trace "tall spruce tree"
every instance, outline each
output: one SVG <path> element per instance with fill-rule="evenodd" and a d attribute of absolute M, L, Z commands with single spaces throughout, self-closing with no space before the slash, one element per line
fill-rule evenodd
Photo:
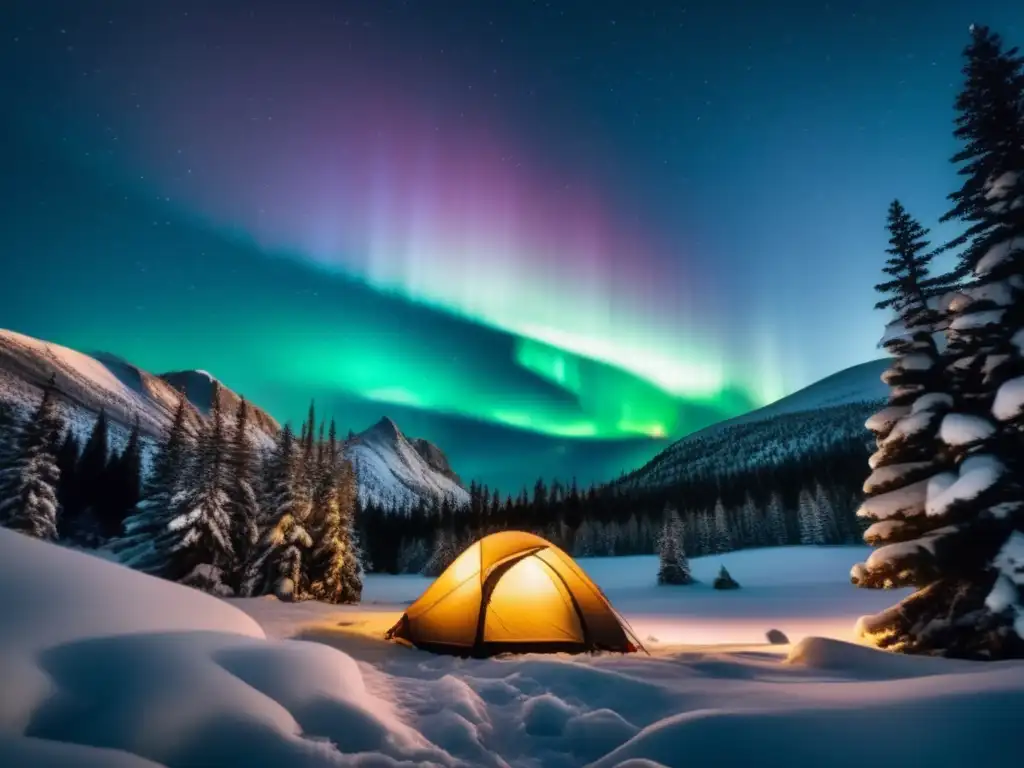
<path fill-rule="evenodd" d="M 57 495 L 59 476 L 55 446 L 58 436 L 64 428 L 63 421 L 58 411 L 54 395 L 54 379 L 52 376 L 43 391 L 39 406 L 21 430 L 14 459 L 0 475 L 0 524 L 38 538 L 56 541 L 59 506 Z"/>
<path fill-rule="evenodd" d="M 341 602 L 342 578 L 346 548 L 340 508 L 338 471 L 321 458 L 321 469 L 314 502 L 316 521 L 312 528 L 314 543 L 308 562 L 309 582 L 309 593 L 312 598 L 323 602 L 336 603 Z"/>
<path fill-rule="evenodd" d="M 728 515 L 721 498 L 717 498 L 714 509 L 713 518 L 714 525 L 712 546 L 715 553 L 724 553 L 733 550 L 733 538 Z"/>
<path fill-rule="evenodd" d="M 76 470 L 79 458 L 80 448 L 79 442 L 72 429 L 68 428 L 56 451 L 57 466 L 60 472 L 60 480 L 58 486 L 58 500 L 60 508 L 60 513 L 58 517 L 58 530 L 59 538 L 66 539 L 72 535 L 71 519 L 68 511 L 73 503 L 74 495 L 76 488 Z"/>
<path fill-rule="evenodd" d="M 312 499 L 308 492 L 303 461 L 304 448 L 302 442 L 297 446 L 290 426 L 286 425 L 279 434 L 275 450 L 268 464 L 266 494 L 263 509 L 266 522 L 256 557 L 248 565 L 242 591 L 247 595 L 273 593 L 283 600 L 302 600 L 308 596 L 308 558 L 314 542 L 308 529 L 312 508 Z"/>
<path fill-rule="evenodd" d="M 958 274 L 970 280 L 950 304 L 947 352 L 953 410 L 944 416 L 938 435 L 956 467 L 930 482 L 925 505 L 930 526 L 927 547 L 929 572 L 913 582 L 921 590 L 887 614 L 890 622 L 878 621 L 864 627 L 871 637 L 878 635 L 878 624 L 911 651 L 983 658 L 1024 657 L 1024 581 L 1015 552 L 1024 524 L 1024 435 L 1015 422 L 1024 404 L 1020 391 L 1024 384 L 1024 85 L 1024 60 L 1015 48 L 1005 49 L 1000 37 L 986 27 L 972 27 L 970 44 L 965 48 L 965 84 L 956 101 L 958 115 L 955 133 L 963 147 L 953 158 L 964 183 L 949 197 L 954 206 L 944 218 L 964 222 L 966 230 L 948 246 L 961 249 Z"/>
<path fill-rule="evenodd" d="M 866 563 L 854 567 L 850 577 L 855 585 L 873 588 L 929 584 L 935 575 L 927 536 L 944 525 L 926 514 L 927 491 L 930 480 L 951 465 L 937 436 L 944 415 L 952 404 L 948 380 L 934 336 L 942 320 L 930 305 L 934 297 L 949 286 L 943 279 L 930 278 L 930 263 L 934 255 L 926 238 L 927 232 L 896 200 L 888 211 L 889 257 L 884 270 L 892 279 L 875 286 L 882 298 L 875 307 L 894 310 L 896 316 L 882 343 L 894 361 L 882 378 L 891 387 L 887 406 L 868 420 L 867 426 L 876 436 L 877 451 L 869 461 L 872 473 L 864 485 L 866 499 L 856 514 L 873 522 L 863 535 L 866 542 L 879 548 Z M 903 647 L 909 641 L 880 619 L 872 625 L 881 642 Z M 905 542 L 920 541 L 921 547 L 905 546 Z"/>
<path fill-rule="evenodd" d="M 226 576 L 235 559 L 231 538 L 231 519 L 228 492 L 229 484 L 228 447 L 219 384 L 214 381 L 210 411 L 202 428 L 180 486 L 171 503 L 175 515 L 167 528 L 177 536 L 171 550 L 168 575 L 174 580 L 220 594 L 226 593 Z"/>
<path fill-rule="evenodd" d="M 819 545 L 825 543 L 825 534 L 818 509 L 813 496 L 808 489 L 802 488 L 798 496 L 797 514 L 800 533 L 800 543 L 806 545 Z"/>
<path fill-rule="evenodd" d="M 781 495 L 774 490 L 769 498 L 765 513 L 765 525 L 767 533 L 767 542 L 769 546 L 784 546 L 789 543 L 784 509 Z"/>
<path fill-rule="evenodd" d="M 124 450 L 109 461 L 106 476 L 107 486 L 104 493 L 105 498 L 102 508 L 101 530 L 104 538 L 108 539 L 119 536 L 122 532 L 125 519 L 132 513 L 140 500 L 142 479 L 142 451 L 140 422 L 136 417 Z"/>
<path fill-rule="evenodd" d="M 456 558 L 458 554 L 454 533 L 441 526 L 436 532 L 431 554 L 423 571 L 423 575 L 433 577 L 440 576 L 444 571 Z"/>
<path fill-rule="evenodd" d="M 821 531 L 821 541 L 816 543 L 824 544 L 837 542 L 839 538 L 838 526 L 834 504 L 830 495 L 820 481 L 815 481 L 814 505 L 818 520 L 818 526 Z"/>
<path fill-rule="evenodd" d="M 151 470 L 135 508 L 124 520 L 122 537 L 111 544 L 112 549 L 118 553 L 122 562 L 136 569 L 156 575 L 170 577 L 170 563 L 171 552 L 179 536 L 168 527 L 175 516 L 174 498 L 183 483 L 188 461 L 194 450 L 194 443 L 188 429 L 188 405 L 185 397 L 181 394 L 173 417 L 154 455 Z"/>
<path fill-rule="evenodd" d="M 90 541 L 105 535 L 104 520 L 108 505 L 110 456 L 109 439 L 109 423 L 105 409 L 101 409 L 85 444 L 75 472 L 77 489 L 74 494 L 74 504 L 66 511 L 76 538 Z"/>
<path fill-rule="evenodd" d="M 659 565 L 658 576 L 658 584 L 682 585 L 694 583 L 688 560 L 685 553 L 683 541 L 684 537 L 683 524 L 676 509 L 670 506 L 664 512 L 661 531 L 658 542 Z"/>
<path fill-rule="evenodd" d="M 260 533 L 259 524 L 261 517 L 260 501 L 257 489 L 257 459 L 249 432 L 249 403 L 242 397 L 237 406 L 226 460 L 229 474 L 229 482 L 227 490 L 231 527 L 231 538 L 234 557 L 230 568 L 229 581 L 232 588 L 236 591 L 240 590 L 246 567 L 254 556 Z"/>
<path fill-rule="evenodd" d="M 364 557 L 357 528 L 358 494 L 356 476 L 351 462 L 343 458 L 338 465 L 338 497 L 340 524 L 344 545 L 344 560 L 342 570 L 341 603 L 356 603 L 360 601 L 363 587 L 362 576 L 365 568 Z"/>

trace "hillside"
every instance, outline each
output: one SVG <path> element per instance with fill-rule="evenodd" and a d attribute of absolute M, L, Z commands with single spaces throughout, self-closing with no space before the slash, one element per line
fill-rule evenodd
<path fill-rule="evenodd" d="M 871 436 L 864 426 L 866 420 L 886 397 L 887 388 L 879 377 L 889 364 L 888 359 L 881 359 L 851 367 L 823 379 L 774 403 L 739 417 L 713 425 L 675 442 L 642 467 L 619 481 L 625 486 L 636 488 L 660 488 L 688 481 L 697 477 L 733 475 L 760 471 L 812 456 L 820 456 L 855 448 L 861 440 L 866 448 L 871 442 Z"/>
<path fill-rule="evenodd" d="M 133 421 L 138 418 L 144 437 L 144 451 L 147 455 L 172 418 L 181 391 L 193 407 L 190 417 L 194 428 L 210 410 L 215 378 L 207 371 L 194 370 L 155 375 L 111 354 L 89 355 L 25 335 L 0 329 L 0 400 L 10 404 L 23 416 L 34 408 L 49 377 L 55 374 L 60 413 L 82 441 L 90 432 L 99 411 L 104 408 L 111 422 L 111 440 L 114 450 L 121 450 Z M 468 496 L 441 449 L 426 440 L 407 438 L 390 419 L 385 418 L 345 443 L 344 452 L 358 468 L 360 500 L 386 506 L 407 507 L 422 498 L 448 496 L 458 503 L 468 502 Z M 269 448 L 280 427 L 271 415 L 254 405 L 250 411 L 250 428 L 253 441 L 261 448 Z M 241 396 L 222 384 L 219 390 L 222 410 L 230 415 L 236 408 Z"/>

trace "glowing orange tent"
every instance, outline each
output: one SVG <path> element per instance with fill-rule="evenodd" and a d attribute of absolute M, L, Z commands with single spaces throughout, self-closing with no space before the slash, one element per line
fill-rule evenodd
<path fill-rule="evenodd" d="M 643 649 L 636 637 L 612 607 L 605 596 L 568 554 L 544 539 L 526 532 L 508 531 L 487 536 L 468 547 L 407 610 L 397 623 L 385 637 L 435 652 L 487 657 L 502 652 L 578 652 L 599 650 L 633 652 Z"/>

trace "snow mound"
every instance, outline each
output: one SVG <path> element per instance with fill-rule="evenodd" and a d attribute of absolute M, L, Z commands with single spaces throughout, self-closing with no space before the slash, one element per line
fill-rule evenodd
<path fill-rule="evenodd" d="M 354 659 L 324 645 L 297 641 L 269 642 L 258 624 L 242 611 L 208 595 L 138 573 L 119 565 L 0 529 L 0 678 L 5 682 L 0 714 L 0 765 L 193 765 L 300 766 L 340 765 L 343 754 L 376 753 L 381 765 L 401 762 L 450 764 L 450 757 L 392 715 L 389 705 L 369 693 Z"/>
<path fill-rule="evenodd" d="M 998 390 L 992 409 L 993 415 L 1000 421 L 1006 421 L 1019 417 L 1024 410 L 1024 377 L 1018 377 L 1004 382 Z"/>

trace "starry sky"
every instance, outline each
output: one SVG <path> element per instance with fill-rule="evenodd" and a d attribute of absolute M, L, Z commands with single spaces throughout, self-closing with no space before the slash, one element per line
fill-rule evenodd
<path fill-rule="evenodd" d="M 628 2 L 333 1 L 251 2 L 9 0 L 0 10 L 0 94 L 0 253 L 0 325 L 87 351 L 110 351 L 153 371 L 203 367 L 283 421 L 301 419 L 309 399 L 356 431 L 387 413 L 408 433 L 437 441 L 462 475 L 512 488 L 541 474 L 599 481 L 639 465 L 677 436 L 769 402 L 842 368 L 874 358 L 883 317 L 871 310 L 883 255 L 885 208 L 894 195 L 931 226 L 954 185 L 952 107 L 969 23 L 989 23 L 1012 42 L 1024 42 L 1024 5 L 1006 0 Z"/>

